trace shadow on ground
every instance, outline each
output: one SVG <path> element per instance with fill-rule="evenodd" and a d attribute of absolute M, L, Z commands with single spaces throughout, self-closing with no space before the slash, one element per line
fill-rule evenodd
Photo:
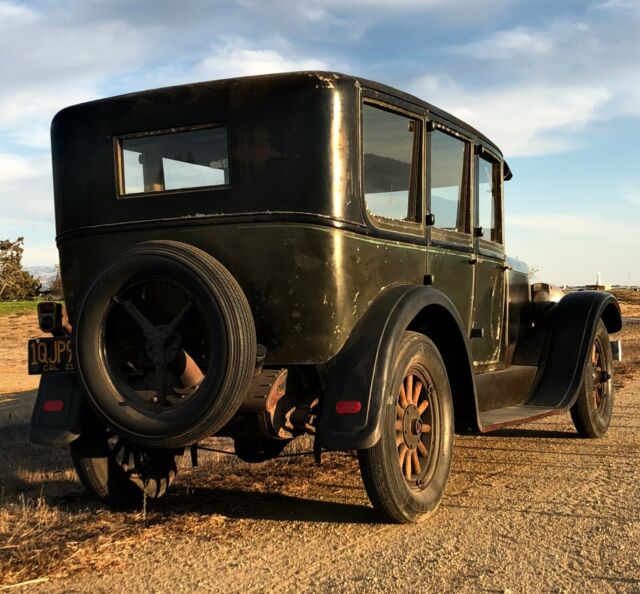
<path fill-rule="evenodd" d="M 187 490 L 181 489 L 175 491 L 167 498 L 153 506 L 154 510 L 164 515 L 178 516 L 195 512 L 205 515 L 218 514 L 229 518 L 240 519 L 281 521 L 286 522 L 294 521 L 344 524 L 349 523 L 366 524 L 378 521 L 372 508 L 365 505 L 353 504 L 288 495 L 276 492 L 259 492 L 241 489 L 213 488 L 205 487 Z"/>

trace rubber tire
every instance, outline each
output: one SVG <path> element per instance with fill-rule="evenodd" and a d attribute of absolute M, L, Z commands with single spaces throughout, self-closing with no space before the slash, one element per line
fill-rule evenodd
<path fill-rule="evenodd" d="M 129 509 L 142 506 L 145 495 L 150 500 L 157 500 L 165 495 L 176 476 L 183 456 L 183 448 L 173 450 L 159 449 L 153 451 L 153 461 L 146 471 L 145 481 L 128 477 L 113 456 L 107 442 L 106 427 L 93 420 L 80 437 L 70 444 L 70 450 L 73 463 L 81 483 L 94 498 L 108 506 L 120 509 Z"/>
<path fill-rule="evenodd" d="M 425 519 L 435 511 L 440 503 L 446 486 L 453 455 L 453 430 L 454 424 L 453 405 L 450 386 L 444 363 L 436 346 L 430 339 L 421 334 L 407 331 L 403 333 L 398 345 L 383 406 L 382 417 L 382 434 L 377 444 L 368 449 L 358 451 L 358 458 L 363 482 L 369 498 L 379 515 L 386 521 L 394 523 L 412 523 Z M 439 433 L 434 454 L 436 458 L 434 471 L 428 484 L 420 491 L 411 490 L 405 480 L 398 461 L 398 454 L 395 438 L 396 405 L 399 391 L 406 371 L 416 363 L 421 364 L 428 372 L 434 384 L 438 410 L 433 429 Z"/>
<path fill-rule="evenodd" d="M 594 342 L 601 341 L 603 355 L 605 363 L 605 370 L 611 376 L 608 382 L 605 406 L 602 414 L 598 414 L 592 395 L 593 381 L 591 366 L 591 347 L 583 374 L 583 382 L 577 400 L 570 410 L 571 416 L 579 435 L 585 438 L 601 438 L 607 434 L 612 418 L 614 401 L 613 372 L 613 359 L 609 336 L 605 324 L 600 320 L 597 327 Z"/>
<path fill-rule="evenodd" d="M 99 276 L 85 296 L 75 327 L 75 351 L 78 370 L 89 396 L 89 403 L 99 420 L 133 443 L 152 448 L 176 448 L 195 443 L 219 431 L 237 412 L 249 387 L 255 368 L 257 346 L 254 321 L 246 296 L 231 273 L 212 256 L 193 246 L 173 241 L 151 241 L 138 244 L 122 252 L 108 268 Z M 154 267 L 171 266 L 186 278 L 190 278 L 211 301 L 211 307 L 217 307 L 225 329 L 227 350 L 226 365 L 218 374 L 208 373 L 200 390 L 188 407 L 182 406 L 175 411 L 165 411 L 159 415 L 119 405 L 122 398 L 111 379 L 101 353 L 101 324 L 113 296 L 127 279 L 138 274 L 144 276 L 144 265 Z M 215 389 L 207 389 L 215 382 Z M 215 377 L 208 383 L 210 375 Z"/>

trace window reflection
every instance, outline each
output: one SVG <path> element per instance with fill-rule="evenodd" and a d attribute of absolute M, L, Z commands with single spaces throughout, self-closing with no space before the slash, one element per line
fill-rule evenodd
<path fill-rule="evenodd" d="M 229 184 L 229 170 L 227 148 L 227 132 L 225 127 L 217 127 L 170 134 L 155 135 L 121 140 L 122 159 L 123 195 L 225 185 Z"/>
<path fill-rule="evenodd" d="M 363 107 L 364 184 L 366 208 L 374 216 L 385 219 L 412 221 L 418 220 L 415 192 L 415 177 L 413 173 L 419 154 L 418 149 L 419 127 L 416 120 L 380 109 L 365 103 Z"/>
<path fill-rule="evenodd" d="M 494 164 L 481 157 L 479 160 L 478 183 L 478 226 L 482 228 L 484 238 L 497 241 L 496 226 L 496 204 L 497 194 L 495 184 Z"/>
<path fill-rule="evenodd" d="M 439 228 L 466 232 L 466 207 L 464 199 L 464 189 L 466 181 L 465 170 L 465 155 L 467 143 L 436 129 L 430 135 L 431 156 L 430 179 L 430 212 L 435 215 L 435 227 Z"/>

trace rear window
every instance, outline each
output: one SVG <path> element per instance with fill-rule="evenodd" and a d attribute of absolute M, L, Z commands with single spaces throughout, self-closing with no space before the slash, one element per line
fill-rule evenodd
<path fill-rule="evenodd" d="M 212 127 L 164 133 L 150 134 L 134 137 L 119 138 L 120 186 L 119 194 L 123 196 L 208 187 L 225 186 L 229 184 L 229 173 L 227 135 L 227 127 Z"/>

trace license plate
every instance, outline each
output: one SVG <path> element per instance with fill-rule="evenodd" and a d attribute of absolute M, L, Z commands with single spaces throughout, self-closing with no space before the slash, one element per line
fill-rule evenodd
<path fill-rule="evenodd" d="M 70 337 L 49 337 L 29 340 L 28 347 L 28 373 L 31 375 L 39 374 L 62 373 L 69 373 L 74 371 L 74 366 L 72 348 L 72 341 Z"/>

